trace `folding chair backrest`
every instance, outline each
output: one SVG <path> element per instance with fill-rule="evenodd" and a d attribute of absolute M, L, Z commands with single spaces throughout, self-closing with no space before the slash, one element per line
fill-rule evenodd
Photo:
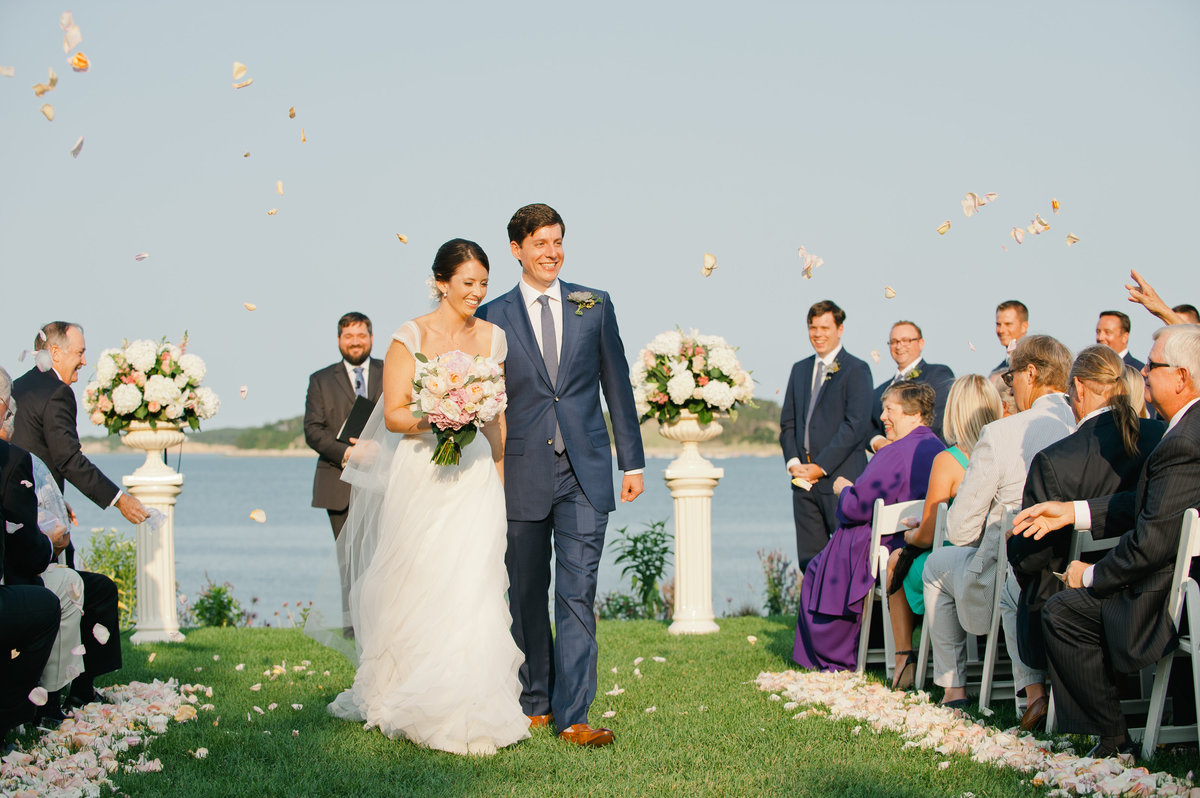
<path fill-rule="evenodd" d="M 1103 551 L 1114 547 L 1121 538 L 1117 537 L 1095 539 L 1089 531 L 1077 531 L 1073 532 L 1068 562 L 1080 560 L 1082 554 L 1095 551 Z"/>
<path fill-rule="evenodd" d="M 1178 629 L 1180 621 L 1184 596 L 1183 585 L 1189 577 L 1192 559 L 1200 554 L 1200 515 L 1195 508 L 1190 508 L 1184 514 L 1175 566 L 1167 602 L 1167 606 L 1174 624 Z M 1196 634 L 1197 630 L 1191 630 L 1191 634 Z"/>
<path fill-rule="evenodd" d="M 924 505 L 924 499 L 918 499 L 886 505 L 882 498 L 877 498 L 874 504 L 870 553 L 870 572 L 873 579 L 878 577 L 879 561 L 878 550 L 882 543 L 882 537 L 906 530 L 907 526 L 900 524 L 902 520 L 910 516 L 921 517 Z"/>

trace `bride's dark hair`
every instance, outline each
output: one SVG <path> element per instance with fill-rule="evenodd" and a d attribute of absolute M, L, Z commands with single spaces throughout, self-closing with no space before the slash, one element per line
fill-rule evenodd
<path fill-rule="evenodd" d="M 432 265 L 432 270 L 435 280 L 442 282 L 448 282 L 462 264 L 473 260 L 478 262 L 490 273 L 490 266 L 486 253 L 477 243 L 465 239 L 457 238 L 446 242 L 439 248 Z"/>

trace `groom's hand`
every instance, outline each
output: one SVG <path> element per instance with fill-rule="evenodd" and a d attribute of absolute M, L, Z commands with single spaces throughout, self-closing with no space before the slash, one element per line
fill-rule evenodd
<path fill-rule="evenodd" d="M 621 499 L 622 502 L 631 502 L 644 492 L 644 482 L 642 474 L 625 474 L 622 482 Z"/>

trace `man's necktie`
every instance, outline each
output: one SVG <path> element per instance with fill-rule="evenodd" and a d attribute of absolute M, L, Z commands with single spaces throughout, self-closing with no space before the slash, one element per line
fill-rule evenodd
<path fill-rule="evenodd" d="M 804 447 L 806 452 L 809 456 L 809 462 L 811 462 L 810 444 L 810 429 L 812 425 L 812 417 L 824 380 L 825 365 L 822 360 L 817 360 L 816 364 L 815 377 L 805 422 L 804 441 Z"/>
<path fill-rule="evenodd" d="M 355 391 L 356 395 L 367 399 L 367 395 L 363 375 L 364 367 L 354 367 L 353 369 L 355 376 Z"/>
<path fill-rule="evenodd" d="M 541 304 L 540 320 L 542 337 L 542 353 L 547 372 L 552 384 L 556 386 L 559 362 L 558 348 L 553 316 L 549 306 L 550 297 L 543 295 L 536 300 Z M 565 448 L 556 414 L 554 442 L 555 452 L 561 454 Z"/>

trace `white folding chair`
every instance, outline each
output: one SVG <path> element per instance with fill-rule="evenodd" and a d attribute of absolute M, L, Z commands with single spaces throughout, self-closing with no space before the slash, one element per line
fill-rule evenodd
<path fill-rule="evenodd" d="M 1142 739 L 1142 758 L 1150 758 L 1158 742 L 1200 741 L 1200 728 L 1195 723 L 1185 726 L 1161 726 L 1169 676 L 1174 658 L 1178 656 L 1188 656 L 1191 661 L 1194 700 L 1197 704 L 1197 716 L 1200 717 L 1200 587 L 1189 575 L 1192 559 L 1200 554 L 1200 516 L 1195 509 L 1188 509 L 1184 515 L 1175 567 L 1167 604 L 1174 625 L 1178 630 L 1183 611 L 1187 610 L 1189 625 L 1188 634 L 1179 638 L 1178 648 L 1161 658 L 1156 666 L 1146 725 Z"/>
<path fill-rule="evenodd" d="M 921 627 L 920 642 L 918 648 L 918 660 L 914 685 L 917 690 L 923 689 L 926 675 L 929 669 L 930 649 L 930 606 L 925 606 L 926 613 Z M 947 502 L 940 502 L 937 508 L 935 521 L 934 534 L 931 551 L 936 551 L 944 545 L 947 533 L 947 520 L 948 506 Z"/>
<path fill-rule="evenodd" d="M 991 619 L 986 643 L 979 699 L 979 708 L 984 709 L 989 707 L 992 692 L 994 688 L 1001 685 L 995 681 L 995 672 L 1001 635 L 1001 598 L 1009 570 L 1007 554 L 1007 538 L 1006 531 L 1011 529 L 1015 511 L 1005 506 L 1000 517 L 1001 532 L 997 537 L 997 551 L 995 586 Z"/>
<path fill-rule="evenodd" d="M 856 672 L 862 673 L 868 661 L 877 662 L 882 658 L 888 678 L 891 679 L 894 667 L 895 645 L 892 635 L 885 580 L 889 550 L 882 543 L 882 537 L 902 531 L 908 528 L 900 523 L 902 519 L 915 514 L 920 516 L 925 502 L 920 499 L 885 505 L 883 499 L 877 499 L 874 503 L 870 546 L 868 552 L 868 565 L 873 584 L 864 600 L 856 666 Z M 870 631 L 876 592 L 882 605 L 884 638 L 885 645 L 882 653 L 877 649 L 869 650 Z"/>

